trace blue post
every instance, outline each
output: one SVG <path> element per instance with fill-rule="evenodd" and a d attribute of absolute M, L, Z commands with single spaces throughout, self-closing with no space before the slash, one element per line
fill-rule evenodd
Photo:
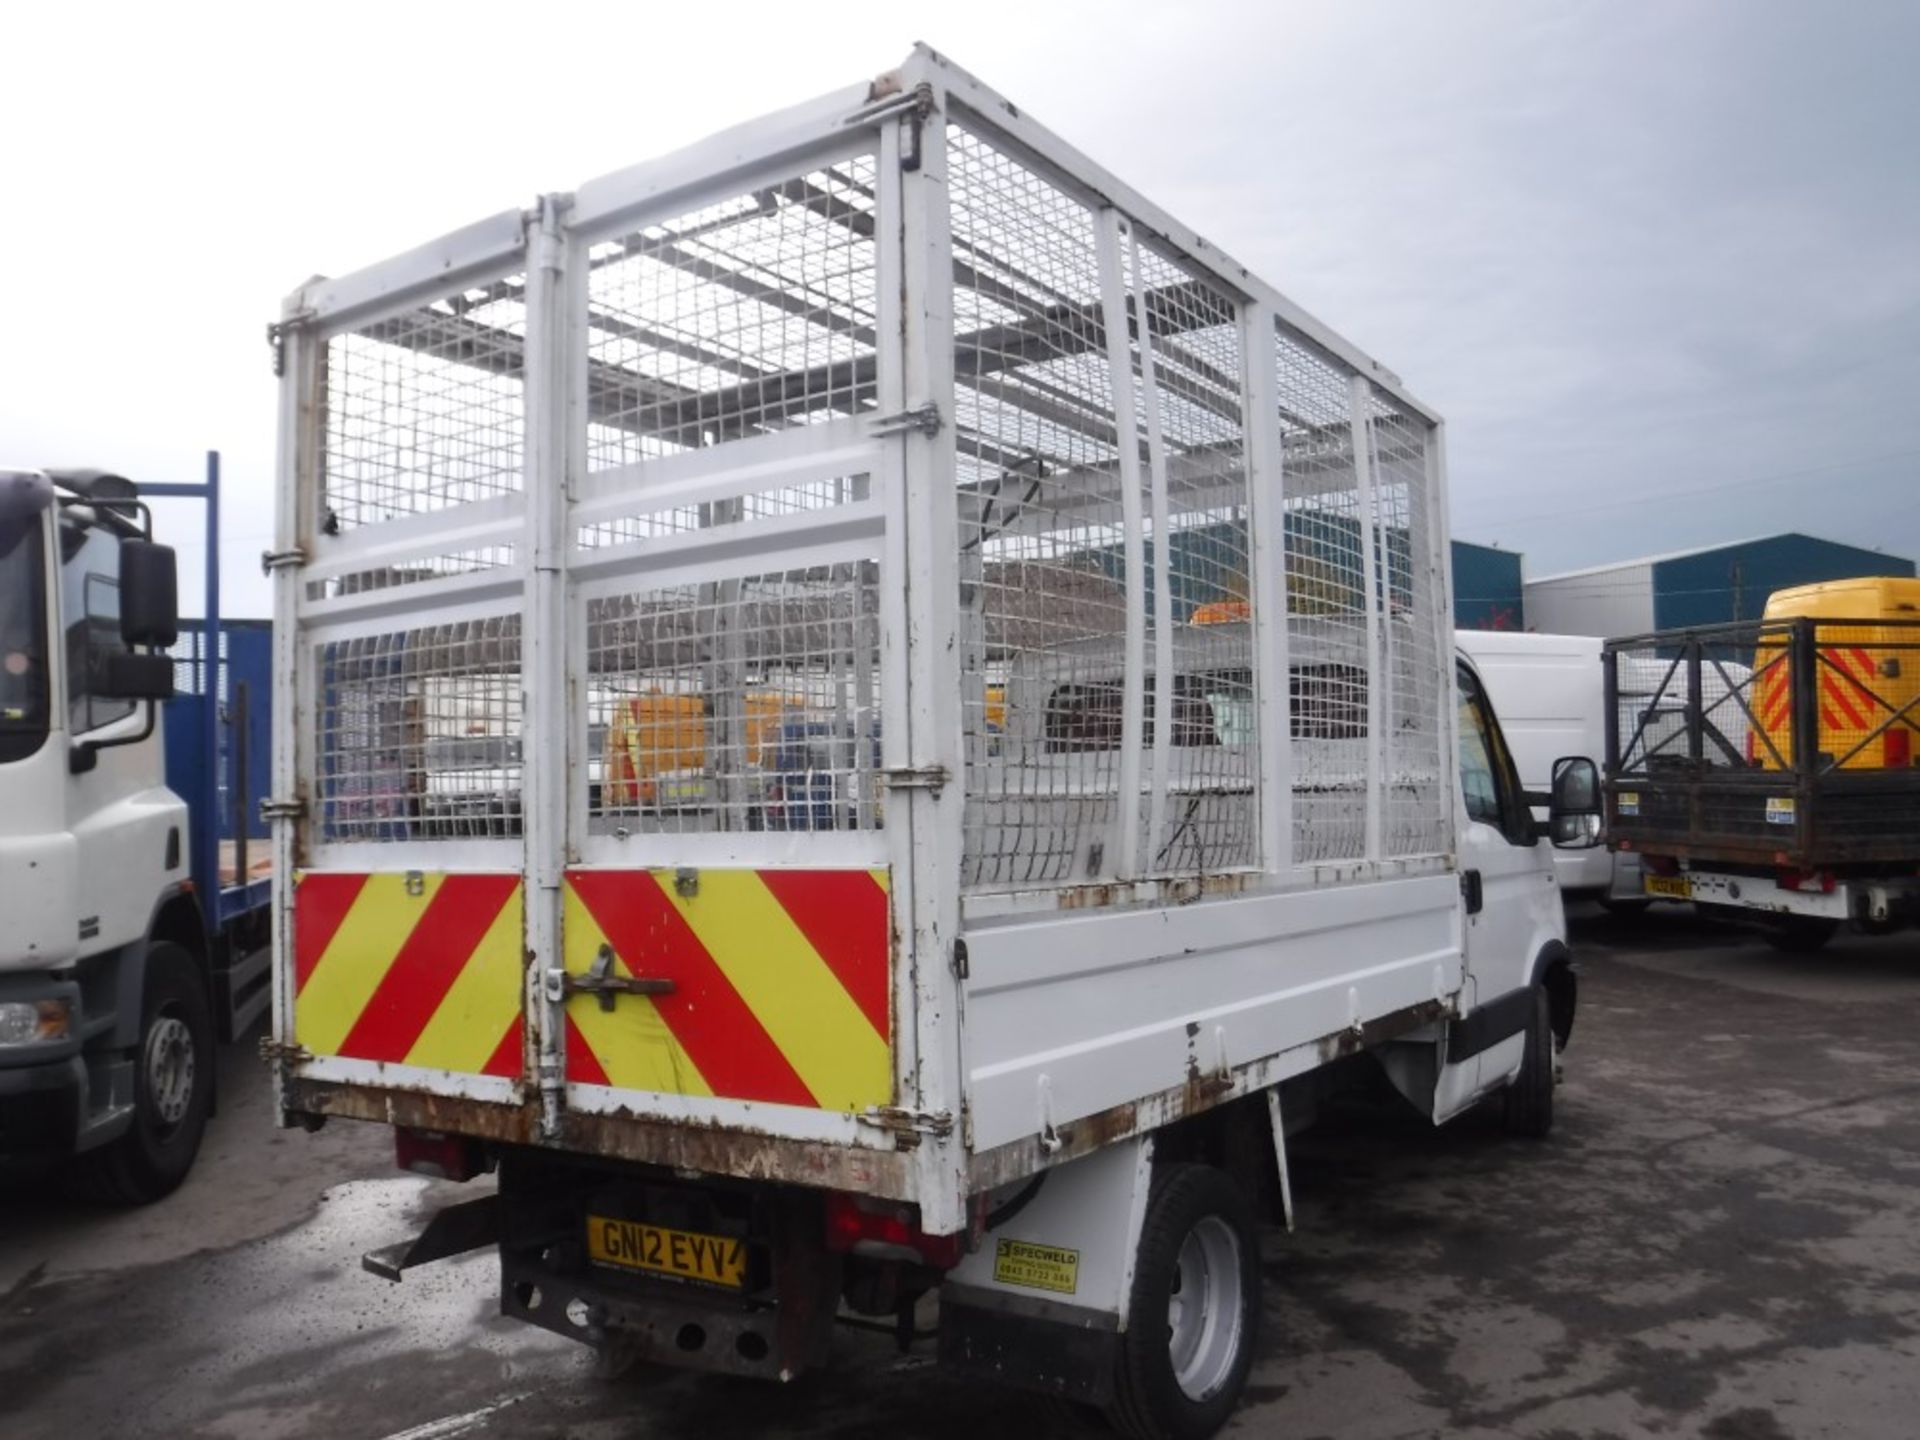
<path fill-rule="evenodd" d="M 219 862 L 221 835 L 227 820 L 220 803 L 221 755 L 221 647 L 219 494 L 220 456 L 215 449 L 206 454 L 205 511 L 206 550 L 203 683 L 204 687 L 201 793 L 198 813 L 193 826 L 196 852 L 195 879 L 205 922 L 211 932 L 220 930 L 224 897 Z"/>
<path fill-rule="evenodd" d="M 201 694 L 198 743 L 199 763 L 186 798 L 190 809 L 190 871 L 209 932 L 217 932 L 221 923 L 222 892 L 219 869 L 219 845 L 224 818 L 219 801 L 221 719 L 219 706 L 220 648 L 219 533 L 219 451 L 207 452 L 205 483 L 151 483 L 140 486 L 142 494 L 154 498 L 201 499 L 205 507 L 206 558 L 204 574 L 205 614 L 198 642 L 197 665 Z"/>

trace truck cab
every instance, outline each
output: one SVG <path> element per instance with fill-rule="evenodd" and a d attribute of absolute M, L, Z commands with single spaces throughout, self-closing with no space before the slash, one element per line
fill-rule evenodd
<path fill-rule="evenodd" d="M 212 1027 L 204 924 L 189 878 L 188 806 L 166 786 L 158 704 L 172 694 L 177 608 L 173 551 L 150 540 L 150 514 L 132 482 L 100 471 L 0 471 L 0 886 L 8 921 L 0 933 L 0 1156 L 81 1157 L 99 1192 L 130 1203 L 154 1199 L 176 1187 L 192 1164 L 212 1101 Z"/>

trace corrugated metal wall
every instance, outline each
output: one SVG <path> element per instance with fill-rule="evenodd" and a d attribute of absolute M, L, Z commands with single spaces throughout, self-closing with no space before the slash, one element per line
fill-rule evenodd
<path fill-rule="evenodd" d="M 1454 539 L 1452 546 L 1455 625 L 1460 628 L 1483 630 L 1518 631 L 1526 629 L 1521 554 Z"/>
<path fill-rule="evenodd" d="M 1758 619 L 1770 594 L 1777 589 L 1820 581 L 1867 576 L 1914 576 L 1915 563 L 1878 552 L 1796 533 L 1790 533 L 1653 562 L 1652 570 L 1653 618 L 1655 629 Z"/>

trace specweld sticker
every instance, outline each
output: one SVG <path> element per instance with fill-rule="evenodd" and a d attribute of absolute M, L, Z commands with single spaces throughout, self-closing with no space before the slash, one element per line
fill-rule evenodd
<path fill-rule="evenodd" d="M 993 1278 L 999 1283 L 1068 1294 L 1076 1293 L 1079 1259 L 1078 1250 L 1001 1238 L 997 1243 Z"/>
<path fill-rule="evenodd" d="M 1791 797 L 1767 796 L 1765 815 L 1766 822 L 1770 824 L 1794 824 L 1796 816 L 1795 799 Z"/>
<path fill-rule="evenodd" d="M 1640 809 L 1638 792 L 1620 792 L 1617 797 L 1616 806 L 1618 814 L 1624 816 L 1638 816 Z"/>

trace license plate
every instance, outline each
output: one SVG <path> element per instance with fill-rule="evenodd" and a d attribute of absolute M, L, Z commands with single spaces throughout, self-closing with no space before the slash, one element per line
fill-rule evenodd
<path fill-rule="evenodd" d="M 587 1222 L 589 1256 L 594 1262 L 615 1267 L 678 1277 L 734 1289 L 744 1289 L 746 1274 L 746 1245 L 738 1238 L 709 1235 L 621 1219 L 590 1215 Z"/>
<path fill-rule="evenodd" d="M 1648 875 L 1644 877 L 1645 893 L 1669 898 L 1685 900 L 1691 898 L 1691 882 L 1687 876 L 1669 876 Z"/>

